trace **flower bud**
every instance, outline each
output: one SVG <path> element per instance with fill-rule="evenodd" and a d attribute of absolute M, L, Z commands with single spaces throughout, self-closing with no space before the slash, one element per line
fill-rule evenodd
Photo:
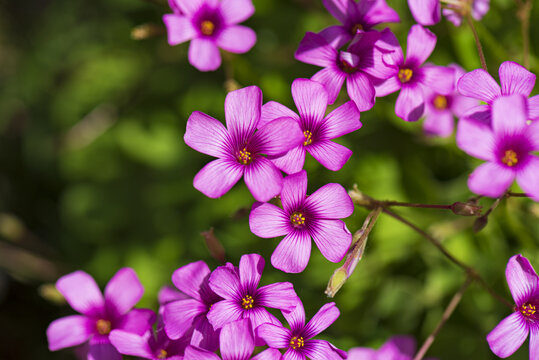
<path fill-rule="evenodd" d="M 476 233 L 482 230 L 488 223 L 488 217 L 484 216 L 480 216 L 482 217 L 477 218 L 474 223 L 473 226 L 473 231 Z"/>
<path fill-rule="evenodd" d="M 482 206 L 470 203 L 455 202 L 451 206 L 451 210 L 454 214 L 464 216 L 479 216 L 481 213 Z"/>

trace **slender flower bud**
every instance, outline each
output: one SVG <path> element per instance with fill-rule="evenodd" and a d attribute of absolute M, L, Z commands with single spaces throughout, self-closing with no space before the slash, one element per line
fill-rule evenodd
<path fill-rule="evenodd" d="M 480 216 L 482 207 L 478 205 L 470 203 L 455 202 L 451 206 L 451 210 L 454 214 L 464 216 Z"/>

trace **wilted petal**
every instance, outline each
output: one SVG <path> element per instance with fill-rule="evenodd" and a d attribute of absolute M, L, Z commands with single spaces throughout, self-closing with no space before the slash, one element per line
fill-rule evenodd
<path fill-rule="evenodd" d="M 230 52 L 235 53 L 244 53 L 250 50 L 255 44 L 257 39 L 256 34 L 251 28 L 245 26 L 239 25 L 232 26 L 228 26 L 221 32 L 216 40 L 216 43 L 218 47 Z"/>
<path fill-rule="evenodd" d="M 291 110 L 287 107 L 277 102 L 273 101 L 270 101 L 262 106 L 261 113 L 261 118 L 258 127 L 260 128 L 269 122 L 282 117 L 286 117 L 294 119 L 299 122 L 299 116 L 295 112 Z"/>
<path fill-rule="evenodd" d="M 246 169 L 244 179 L 246 184 L 256 201 L 266 202 L 280 193 L 282 186 L 282 176 L 280 172 L 271 161 L 266 158 L 261 157 L 256 159 Z"/>
<path fill-rule="evenodd" d="M 347 91 L 350 99 L 354 101 L 359 111 L 366 111 L 370 109 L 374 106 L 375 100 L 375 89 L 368 76 L 361 72 L 357 72 L 351 75 L 347 79 Z"/>
<path fill-rule="evenodd" d="M 501 91 L 503 95 L 519 94 L 528 97 L 531 93 L 535 84 L 536 76 L 518 63 L 510 61 L 504 61 L 499 68 L 499 74 L 501 86 Z"/>
<path fill-rule="evenodd" d="M 242 177 L 244 170 L 243 166 L 233 160 L 225 159 L 218 159 L 209 163 L 197 173 L 193 183 L 194 187 L 205 195 L 211 198 L 216 198 L 220 197 L 229 191 L 238 181 Z"/>
<path fill-rule="evenodd" d="M 167 36 L 169 45 L 176 45 L 187 41 L 192 39 L 197 33 L 195 29 L 192 24 L 191 20 L 184 16 L 179 15 L 175 14 L 165 14 L 163 17 L 163 21 L 167 29 Z"/>
<path fill-rule="evenodd" d="M 311 319 L 306 325 L 303 333 L 305 338 L 309 339 L 317 335 L 323 331 L 328 327 L 339 317 L 340 313 L 334 302 L 324 304 L 319 310 Z"/>
<path fill-rule="evenodd" d="M 458 122 L 457 128 L 456 139 L 457 146 L 471 156 L 484 160 L 494 160 L 494 152 L 495 140 L 491 129 L 488 125 L 464 118 Z"/>
<path fill-rule="evenodd" d="M 351 245 L 352 237 L 345 224 L 343 221 L 339 220 L 317 219 L 315 223 L 309 228 L 309 233 L 324 257 L 330 261 L 335 263 L 341 261 Z"/>
<path fill-rule="evenodd" d="M 108 304 L 112 304 L 117 312 L 123 315 L 132 308 L 133 308 L 143 295 L 144 290 L 134 270 L 130 268 L 123 268 L 118 271 L 108 283 L 105 289 L 105 299 Z"/>
<path fill-rule="evenodd" d="M 515 178 L 515 172 L 494 162 L 487 162 L 475 169 L 468 179 L 468 186 L 472 192 L 478 194 L 495 198 L 502 195 L 508 188 Z"/>
<path fill-rule="evenodd" d="M 408 4 L 411 12 L 414 18 L 419 24 L 426 25 L 433 25 L 439 22 L 441 17 L 441 11 L 440 0 L 408 0 Z"/>
<path fill-rule="evenodd" d="M 352 155 L 352 151 L 345 147 L 330 140 L 326 140 L 311 144 L 307 147 L 307 151 L 319 162 L 325 167 L 330 170 L 336 171 L 340 170 L 351 156 Z"/>
<path fill-rule="evenodd" d="M 293 285 L 289 282 L 280 282 L 267 285 L 260 288 L 257 292 L 257 296 L 260 306 L 270 307 L 283 310 L 284 311 L 290 311 L 294 309 L 297 303 L 297 294 L 295 293 Z"/>
<path fill-rule="evenodd" d="M 487 335 L 487 341 L 493 353 L 502 358 L 505 358 L 511 355 L 523 344 L 527 337 L 529 332 L 528 326 L 524 318 L 519 312 L 515 312 L 504 319 Z"/>
<path fill-rule="evenodd" d="M 400 92 L 396 102 L 395 111 L 396 115 L 406 121 L 416 121 L 423 115 L 425 106 L 423 96 L 423 91 L 421 87 L 417 84 L 409 86 L 403 87 Z"/>
<path fill-rule="evenodd" d="M 420 69 L 423 74 L 423 78 L 422 83 L 435 92 L 439 94 L 445 95 L 449 95 L 455 92 L 455 69 L 451 67 L 437 66 L 430 65 L 424 67 Z"/>
<path fill-rule="evenodd" d="M 114 330 L 110 333 L 109 338 L 112 344 L 121 354 L 135 356 L 144 358 L 148 359 L 152 359 L 153 355 L 147 340 L 142 336 L 120 330 Z"/>
<path fill-rule="evenodd" d="M 269 159 L 281 170 L 288 174 L 294 174 L 302 170 L 303 166 L 304 166 L 306 150 L 303 144 L 302 144 L 290 150 L 285 154 L 279 157 Z"/>
<path fill-rule="evenodd" d="M 272 324 L 267 323 L 259 326 L 256 330 L 257 336 L 261 338 L 272 348 L 280 349 L 289 347 L 289 342 L 291 337 L 290 330 L 283 327 Z"/>
<path fill-rule="evenodd" d="M 230 300 L 223 300 L 214 304 L 208 313 L 207 317 L 210 323 L 215 329 L 219 329 L 227 323 L 241 319 L 243 316 L 244 311 L 238 302 Z"/>
<path fill-rule="evenodd" d="M 333 139 L 349 133 L 361 128 L 362 124 L 360 121 L 360 113 L 353 101 L 348 101 L 331 112 L 326 118 L 322 128 L 324 139 Z"/>
<path fill-rule="evenodd" d="M 221 0 L 220 5 L 221 14 L 223 18 L 227 24 L 236 24 L 244 21 L 250 17 L 254 14 L 255 9 L 253 5 L 252 0 Z"/>
<path fill-rule="evenodd" d="M 290 221 L 282 209 L 272 204 L 266 203 L 255 203 L 249 217 L 249 224 L 251 232 L 260 237 L 265 238 L 271 238 L 286 235 L 289 231 L 290 225 L 289 227 Z"/>
<path fill-rule="evenodd" d="M 184 137 L 185 143 L 192 148 L 202 153 L 212 156 L 220 158 L 226 157 L 229 153 L 229 136 L 227 131 L 221 122 L 199 111 L 196 111 L 192 113 L 187 122 L 186 131 Z"/>
<path fill-rule="evenodd" d="M 301 207 L 306 197 L 307 185 L 307 172 L 303 170 L 299 172 L 288 176 L 284 179 L 283 183 L 283 187 L 281 193 L 281 199 L 284 209 L 286 213 L 290 213 L 297 210 Z"/>
<path fill-rule="evenodd" d="M 56 287 L 73 309 L 83 314 L 92 315 L 95 311 L 103 308 L 104 304 L 104 299 L 102 294 L 94 279 L 88 274 L 82 271 L 76 271 L 59 278 L 56 284 Z"/>
<path fill-rule="evenodd" d="M 526 98 L 521 95 L 511 95 L 509 96 L 504 96 L 497 99 L 493 102 L 492 109 L 492 128 L 497 135 L 506 135 L 522 133 L 527 126 L 526 123 L 527 118 L 526 113 Z"/>
<path fill-rule="evenodd" d="M 322 340 L 310 340 L 306 342 L 303 353 L 311 360 L 342 360 L 343 358 L 330 346 L 329 342 Z"/>
<path fill-rule="evenodd" d="M 176 287 L 184 293 L 197 300 L 201 301 L 200 292 L 202 284 L 210 273 L 211 272 L 207 264 L 203 261 L 196 261 L 179 268 L 172 274 L 172 281 Z"/>
<path fill-rule="evenodd" d="M 536 155 L 531 155 L 526 166 L 517 173 L 517 181 L 519 185 L 524 191 L 528 196 L 534 200 L 539 202 L 539 159 Z"/>
<path fill-rule="evenodd" d="M 416 24 L 411 27 L 408 35 L 407 42 L 406 63 L 418 66 L 424 63 L 431 54 L 435 47 L 437 39 L 435 34 L 420 25 Z M 408 0 L 412 2 L 414 0 Z"/>
<path fill-rule="evenodd" d="M 262 103 L 262 91 L 256 86 L 251 86 L 230 92 L 226 97 L 225 102 L 225 117 L 228 130 L 239 140 L 244 140 L 254 132 L 258 125 L 260 118 Z"/>
<path fill-rule="evenodd" d="M 259 149 L 260 152 L 268 155 L 275 156 L 283 155 L 290 150 L 302 144 L 305 139 L 304 135 L 297 121 L 290 118 L 279 118 L 268 123 L 262 127 L 255 134 L 253 138 L 253 146 Z"/>
<path fill-rule="evenodd" d="M 304 270 L 309 260 L 311 249 L 311 240 L 308 233 L 300 231 L 294 231 L 287 235 L 279 244 L 271 256 L 271 264 L 278 269 L 288 273 L 298 273 Z"/>
<path fill-rule="evenodd" d="M 217 46 L 214 41 L 209 39 L 203 38 L 195 38 L 191 41 L 188 52 L 188 57 L 190 64 L 196 68 L 201 71 L 213 71 L 219 68 L 221 64 L 221 57 Z"/>
<path fill-rule="evenodd" d="M 309 213 L 315 214 L 316 218 L 329 219 L 339 219 L 349 217 L 353 212 L 354 208 L 353 203 L 345 188 L 341 185 L 336 183 L 329 183 L 320 188 L 307 198 L 305 202 L 305 207 L 309 209 Z"/>
<path fill-rule="evenodd" d="M 82 344 L 87 341 L 94 332 L 95 322 L 84 316 L 74 315 L 61 318 L 54 321 L 47 327 L 47 337 L 49 350 L 53 351 Z"/>
<path fill-rule="evenodd" d="M 254 342 L 253 331 L 249 318 L 231 322 L 223 326 L 220 336 L 220 349 L 223 360 L 248 360 L 253 351 L 255 346 Z"/>
<path fill-rule="evenodd" d="M 222 360 L 217 355 L 212 352 L 196 347 L 192 346 L 188 346 L 185 351 L 184 360 Z"/>
<path fill-rule="evenodd" d="M 164 318 L 165 330 L 168 337 L 172 339 L 178 339 L 190 330 L 196 317 L 204 313 L 208 310 L 204 304 L 196 300 L 180 300 L 178 301 L 172 302 L 165 305 L 163 314 Z"/>
<path fill-rule="evenodd" d="M 345 74 L 330 67 L 328 67 L 319 71 L 312 76 L 310 80 L 316 81 L 323 84 L 328 94 L 328 104 L 333 104 L 337 98 L 339 94 L 343 84 L 346 77 Z"/>
<path fill-rule="evenodd" d="M 484 101 L 490 104 L 493 100 L 501 95 L 501 91 L 500 87 L 488 72 L 487 72 L 482 69 L 477 69 L 462 76 L 458 82 L 457 87 L 460 94 L 464 96 L 470 97 Z"/>

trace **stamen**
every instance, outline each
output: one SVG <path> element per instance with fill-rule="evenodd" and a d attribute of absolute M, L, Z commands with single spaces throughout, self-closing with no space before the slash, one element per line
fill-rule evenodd
<path fill-rule="evenodd" d="M 305 146 L 306 146 L 311 144 L 313 140 L 312 137 L 313 135 L 311 131 L 307 130 L 306 129 L 303 133 L 305 138 L 304 145 Z"/>
<path fill-rule="evenodd" d="M 213 34 L 215 29 L 215 24 L 211 21 L 207 20 L 203 20 L 200 25 L 200 29 L 203 35 L 209 36 Z"/>
<path fill-rule="evenodd" d="M 247 310 L 247 309 L 251 309 L 253 308 L 254 300 L 251 295 L 247 295 L 242 298 L 242 307 Z"/>
<path fill-rule="evenodd" d="M 238 162 L 244 165 L 247 165 L 252 162 L 252 156 L 251 152 L 247 151 L 247 150 L 245 147 L 237 153 L 237 158 Z"/>
<path fill-rule="evenodd" d="M 157 356 L 158 359 L 166 359 L 168 355 L 167 351 L 163 349 L 160 349 Z"/>
<path fill-rule="evenodd" d="M 295 212 L 290 216 L 290 220 L 293 226 L 297 228 L 303 227 L 305 224 L 306 219 L 303 213 L 299 212 Z"/>
<path fill-rule="evenodd" d="M 364 29 L 363 25 L 358 23 L 359 24 L 355 24 L 352 28 L 352 31 L 351 31 L 353 35 L 354 35 L 359 32 L 364 30 Z"/>
<path fill-rule="evenodd" d="M 526 304 L 525 304 L 521 307 L 520 311 L 525 317 L 529 317 L 533 316 L 536 312 L 536 306 L 528 303 Z"/>
<path fill-rule="evenodd" d="M 517 164 L 518 163 L 518 159 L 517 154 L 514 150 L 506 150 L 504 155 L 501 160 L 502 160 L 503 163 L 511 167 Z"/>
<path fill-rule="evenodd" d="M 290 341 L 290 348 L 291 346 L 294 350 L 298 348 L 302 348 L 305 345 L 303 337 L 295 337 L 294 335 Z"/>
<path fill-rule="evenodd" d="M 96 323 L 96 328 L 99 334 L 102 335 L 107 335 L 110 333 L 111 329 L 111 322 L 107 320 L 102 319 L 98 319 Z"/>
<path fill-rule="evenodd" d="M 398 73 L 398 77 L 401 82 L 401 83 L 405 83 L 409 82 L 413 75 L 413 71 L 412 70 L 408 68 L 403 68 L 405 69 L 400 69 Z"/>
<path fill-rule="evenodd" d="M 433 100 L 433 104 L 436 109 L 441 110 L 445 110 L 447 107 L 447 99 L 445 96 L 441 95 L 437 95 Z"/>

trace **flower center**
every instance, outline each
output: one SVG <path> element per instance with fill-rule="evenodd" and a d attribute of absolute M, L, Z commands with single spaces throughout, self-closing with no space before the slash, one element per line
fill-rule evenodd
<path fill-rule="evenodd" d="M 252 155 L 245 147 L 237 153 L 237 159 L 240 164 L 247 165 L 251 163 L 252 161 Z"/>
<path fill-rule="evenodd" d="M 298 337 L 294 336 L 290 341 L 290 348 L 291 346 L 294 350 L 298 348 L 302 348 L 305 345 L 303 337 Z"/>
<path fill-rule="evenodd" d="M 518 163 L 518 159 L 517 154 L 514 150 L 506 150 L 502 159 L 501 159 L 503 163 L 511 167 L 517 164 Z"/>
<path fill-rule="evenodd" d="M 409 82 L 413 75 L 413 71 L 412 70 L 408 68 L 403 68 L 405 69 L 400 69 L 398 73 L 398 77 L 401 83 L 405 83 Z"/>
<path fill-rule="evenodd" d="M 353 35 L 354 35 L 359 32 L 364 30 L 364 29 L 363 25 L 358 23 L 353 26 L 351 31 Z"/>
<path fill-rule="evenodd" d="M 247 310 L 247 309 L 251 309 L 253 308 L 254 300 L 252 296 L 248 295 L 247 295 L 242 298 L 242 307 Z"/>
<path fill-rule="evenodd" d="M 536 306 L 532 304 L 526 303 L 520 308 L 520 312 L 526 317 L 532 317 L 536 312 Z"/>
<path fill-rule="evenodd" d="M 300 228 L 304 226 L 305 224 L 306 219 L 303 213 L 299 212 L 295 212 L 290 216 L 290 220 L 293 226 L 297 228 Z"/>
<path fill-rule="evenodd" d="M 305 138 L 304 145 L 305 146 L 310 145 L 313 141 L 312 137 L 313 135 L 311 131 L 307 130 L 306 129 L 303 133 Z"/>
<path fill-rule="evenodd" d="M 205 20 L 201 22 L 200 27 L 200 31 L 201 31 L 203 35 L 210 36 L 214 33 L 215 29 L 215 25 L 212 21 L 208 20 Z"/>
<path fill-rule="evenodd" d="M 157 356 L 158 359 L 166 359 L 168 355 L 167 351 L 163 349 L 160 349 Z"/>
<path fill-rule="evenodd" d="M 111 329 L 111 322 L 107 320 L 102 319 L 98 319 L 96 323 L 96 328 L 99 334 L 102 335 L 107 335 L 110 333 Z"/>
<path fill-rule="evenodd" d="M 446 109 L 448 104 L 447 99 L 445 96 L 441 95 L 438 95 L 434 97 L 433 102 L 434 107 L 439 110 L 444 110 Z"/>

